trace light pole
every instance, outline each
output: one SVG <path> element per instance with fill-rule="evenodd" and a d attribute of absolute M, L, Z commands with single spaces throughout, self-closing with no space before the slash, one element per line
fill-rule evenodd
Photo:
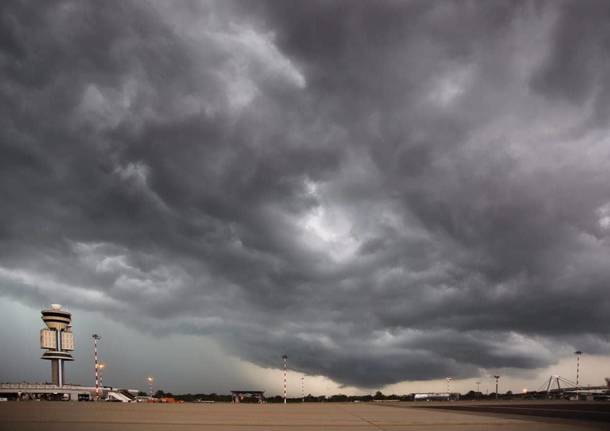
<path fill-rule="evenodd" d="M 494 375 L 496 387 L 495 394 L 496 401 L 498 398 L 498 383 L 500 376 L 498 375 Z"/>
<path fill-rule="evenodd" d="M 93 334 L 92 337 L 94 341 L 94 356 L 95 378 L 95 399 L 99 401 L 99 373 L 98 358 L 97 343 L 100 339 L 101 341 L 101 336 L 97 334 Z"/>
<path fill-rule="evenodd" d="M 304 403 L 305 402 L 304 387 L 304 376 L 302 376 L 301 379 L 302 398 L 302 402 Z"/>
<path fill-rule="evenodd" d="M 476 396 L 478 400 L 479 397 L 480 395 L 480 381 L 478 381 L 476 382 L 477 388 L 477 392 Z"/>
<path fill-rule="evenodd" d="M 284 404 L 288 403 L 287 402 L 287 358 L 288 358 L 286 354 L 282 355 L 284 369 L 283 380 L 283 388 Z"/>
<path fill-rule="evenodd" d="M 447 390 L 448 394 L 452 393 L 450 391 L 450 383 L 452 380 L 451 376 L 446 378 L 447 384 Z"/>
<path fill-rule="evenodd" d="M 103 397 L 103 387 L 104 389 L 103 382 L 103 371 L 106 365 L 105 363 L 99 363 L 98 367 L 99 369 L 99 384 L 101 389 L 102 395 Z"/>
<path fill-rule="evenodd" d="M 576 389 L 580 388 L 579 387 L 579 368 L 580 356 L 581 356 L 583 352 L 579 350 L 575 352 L 574 352 L 577 356 L 576 378 Z"/>
<path fill-rule="evenodd" d="M 152 400 L 153 397 L 153 383 L 154 379 L 152 376 L 148 376 L 147 379 L 149 386 L 149 395 Z"/>

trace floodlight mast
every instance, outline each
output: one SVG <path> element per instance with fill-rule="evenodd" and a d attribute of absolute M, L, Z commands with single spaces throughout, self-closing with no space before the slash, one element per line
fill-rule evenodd
<path fill-rule="evenodd" d="M 498 398 L 498 383 L 500 376 L 498 375 L 494 375 L 496 387 L 495 395 L 496 401 Z"/>
<path fill-rule="evenodd" d="M 97 345 L 98 341 L 102 338 L 101 336 L 97 334 L 93 334 L 92 337 L 94 341 L 94 358 L 95 380 L 95 400 L 99 400 L 100 396 L 99 391 L 99 385 L 100 381 L 99 376 L 99 369 L 98 354 Z"/>
<path fill-rule="evenodd" d="M 150 398 L 153 398 L 153 385 L 154 379 L 152 376 L 148 376 L 147 379 L 149 386 L 149 394 Z"/>
<path fill-rule="evenodd" d="M 287 402 L 287 358 L 288 358 L 286 354 L 282 355 L 284 371 L 283 376 L 283 399 L 285 405 Z"/>
<path fill-rule="evenodd" d="M 578 350 L 574 352 L 577 356 L 576 376 L 576 389 L 579 389 L 579 374 L 580 356 L 581 356 L 583 352 L 579 350 Z"/>
<path fill-rule="evenodd" d="M 104 386 L 103 385 L 103 372 L 106 366 L 106 364 L 102 362 L 100 362 L 98 366 L 99 368 L 99 384 L 101 389 L 103 390 Z"/>

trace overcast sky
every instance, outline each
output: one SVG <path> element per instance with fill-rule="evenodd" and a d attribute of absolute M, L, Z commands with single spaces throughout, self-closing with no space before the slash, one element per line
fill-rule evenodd
<path fill-rule="evenodd" d="M 610 3 L 603 1 L 242 1 L 113 1 L 0 2 L 0 312 L 15 325 L 0 325 L 0 336 L 16 347 L 0 349 L 0 381 L 48 381 L 50 365 L 38 357 L 39 309 L 57 302 L 74 313 L 78 349 L 67 376 L 77 383 L 92 384 L 90 333 L 100 332 L 111 385 L 141 386 L 145 375 L 155 374 L 165 389 L 176 391 L 223 391 L 242 385 L 279 392 L 281 355 L 287 353 L 293 372 L 307 374 L 312 391 L 371 391 L 379 388 L 443 390 L 442 379 L 451 375 L 463 388 L 498 371 L 511 388 L 539 380 L 555 369 L 574 381 L 574 350 L 583 350 L 596 365 L 584 373 L 586 383 L 599 384 L 610 369 Z"/>

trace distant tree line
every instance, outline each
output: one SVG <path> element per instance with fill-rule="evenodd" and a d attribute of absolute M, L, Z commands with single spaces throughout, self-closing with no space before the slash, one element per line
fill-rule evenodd
<path fill-rule="evenodd" d="M 304 402 L 360 402 L 383 401 L 413 401 L 414 394 L 399 395 L 395 394 L 385 395 L 381 391 L 377 391 L 374 395 L 369 394 L 363 395 L 353 395 L 337 394 L 330 396 L 326 396 L 322 395 L 316 396 L 309 394 L 304 398 Z M 232 402 L 232 395 L 211 393 L 207 394 L 203 393 L 174 395 L 171 393 L 158 390 L 153 396 L 157 398 L 170 397 L 187 402 Z M 465 400 L 492 400 L 497 398 L 495 393 L 484 394 L 480 392 L 470 391 L 465 394 L 460 395 L 460 399 Z M 540 395 L 533 392 L 526 395 L 522 394 L 513 394 L 511 390 L 503 394 L 498 394 L 498 398 L 504 400 L 515 398 L 534 398 Z M 279 395 L 264 398 L 267 403 L 283 403 L 283 396 Z M 303 402 L 303 397 L 286 398 L 288 403 L 298 403 Z M 258 401 L 254 398 L 250 399 L 246 398 L 241 401 L 245 403 Z M 147 395 L 143 392 L 140 392 L 141 395 Z"/>

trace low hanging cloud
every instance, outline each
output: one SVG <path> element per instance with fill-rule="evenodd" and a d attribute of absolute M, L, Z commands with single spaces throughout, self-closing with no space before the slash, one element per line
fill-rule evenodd
<path fill-rule="evenodd" d="M 610 169 L 608 47 L 610 7 L 602 2 L 312 2 L 81 2 L 27 3 L 6 1 L 0 7 L 0 113 L 0 294 L 26 303 L 61 302 L 72 307 L 100 311 L 148 332 L 203 334 L 213 337 L 231 354 L 266 367 L 277 366 L 279 354 L 287 353 L 295 369 L 361 387 L 450 376 L 469 377 L 494 368 L 534 369 L 554 363 L 558 355 L 585 339 L 588 352 L 608 353 L 610 316 Z"/>

